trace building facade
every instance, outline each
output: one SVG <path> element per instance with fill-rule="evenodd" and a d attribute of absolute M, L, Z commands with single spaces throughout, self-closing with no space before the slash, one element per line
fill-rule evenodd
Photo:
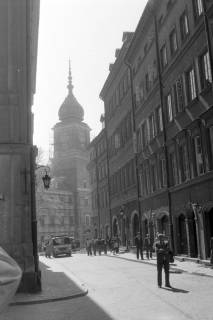
<path fill-rule="evenodd" d="M 39 14 L 39 1 L 35 0 L 23 1 L 22 0 L 12 1 L 2 0 L 0 3 L 0 39 L 1 43 L 0 50 L 0 133 L 0 158 L 1 166 L 0 173 L 1 177 L 0 182 L 0 225 L 1 235 L 0 244 L 17 262 L 23 271 L 23 275 L 19 290 L 25 291 L 35 291 L 40 290 L 40 275 L 38 267 L 38 258 L 36 248 L 36 223 L 34 177 L 34 167 L 35 161 L 33 144 L 32 140 L 33 136 L 33 118 L 31 108 L 35 91 L 36 68 Z"/>
<path fill-rule="evenodd" d="M 88 171 L 89 171 L 91 191 L 92 207 L 92 215 L 93 213 L 92 222 L 92 237 L 97 238 L 110 238 L 111 234 L 110 229 L 111 231 L 110 222 L 111 220 L 110 217 L 109 194 L 108 189 L 109 191 L 108 183 L 109 185 L 108 174 L 107 149 L 106 131 L 104 127 L 97 137 L 91 142 L 89 147 L 90 159 L 88 166 Z M 104 119 L 101 120 L 104 121 Z"/>
<path fill-rule="evenodd" d="M 153 240 L 157 232 L 162 232 L 168 235 L 175 253 L 204 259 L 209 257 L 210 253 L 209 243 L 213 233 L 213 127 L 212 54 L 213 35 L 210 22 L 213 16 L 213 5 L 211 1 L 190 0 L 174 0 L 162 1 L 148 1 L 134 34 L 125 50 L 125 41 L 120 51 L 116 50 L 116 61 L 110 68 L 110 73 L 101 92 L 101 97 L 104 101 L 108 150 L 109 152 L 110 201 L 112 213 L 112 234 L 117 233 L 134 244 L 134 234 L 142 227 L 142 235 L 149 233 Z M 131 120 L 128 125 L 128 114 Z M 138 189 L 137 178 L 140 183 Z"/>
<path fill-rule="evenodd" d="M 116 59 L 114 64 L 110 64 L 110 72 L 99 96 L 103 99 L 105 108 L 105 121 L 107 142 L 109 177 L 109 202 L 111 213 L 111 233 L 112 237 L 119 235 L 123 245 L 127 245 L 127 239 L 133 245 L 136 234 L 140 228 L 137 187 L 136 167 L 133 132 L 131 82 L 129 69 L 125 62 L 125 56 L 134 34 L 126 31 L 123 35 L 123 44 L 121 49 L 117 49 L 115 55 Z"/>
<path fill-rule="evenodd" d="M 73 93 L 73 88 L 70 68 L 69 67 L 68 88 L 68 94 L 61 106 L 59 110 L 59 122 L 53 127 L 54 139 L 54 148 L 52 162 L 53 175 L 57 182 L 57 189 L 71 192 L 73 196 L 74 222 L 74 237 L 82 242 L 81 243 L 83 246 L 88 233 L 90 233 L 91 211 L 91 203 L 90 194 L 89 175 L 87 169 L 87 165 L 89 160 L 88 145 L 90 142 L 90 129 L 88 125 L 83 122 L 84 112 L 83 108 L 76 99 Z"/>

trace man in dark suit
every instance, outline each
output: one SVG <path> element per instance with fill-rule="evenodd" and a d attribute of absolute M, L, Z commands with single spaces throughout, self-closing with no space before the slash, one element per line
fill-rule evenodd
<path fill-rule="evenodd" d="M 157 264 L 157 271 L 158 287 L 161 288 L 162 284 L 162 269 L 164 266 L 165 276 L 165 286 L 171 288 L 171 287 L 169 279 L 169 246 L 168 239 L 166 242 L 165 237 L 163 234 L 159 234 L 158 237 L 158 242 L 157 240 L 155 247 L 156 245 Z"/>
<path fill-rule="evenodd" d="M 135 238 L 136 251 L 137 259 L 139 259 L 139 253 L 141 258 L 143 261 L 143 241 L 140 235 L 140 232 L 138 232 L 136 237 Z"/>

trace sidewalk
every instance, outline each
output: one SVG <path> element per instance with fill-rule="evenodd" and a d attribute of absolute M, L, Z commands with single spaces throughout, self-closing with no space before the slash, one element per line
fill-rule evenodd
<path fill-rule="evenodd" d="M 193 275 L 211 277 L 213 278 L 213 269 L 210 265 L 202 263 L 197 263 L 195 258 L 195 261 L 183 260 L 184 259 L 178 256 L 173 258 L 175 258 L 175 259 L 174 263 L 170 263 L 170 272 L 175 273 L 188 273 Z M 108 256 L 111 257 L 120 259 L 124 259 L 129 261 L 133 261 L 138 263 L 142 263 L 151 265 L 156 266 L 157 261 L 155 255 L 154 255 L 152 259 L 146 259 L 146 255 L 144 253 L 144 260 L 137 260 L 136 255 L 135 253 L 121 251 L 119 254 L 115 255 L 108 253 Z"/>
<path fill-rule="evenodd" d="M 30 294 L 18 293 L 14 296 L 13 300 L 10 304 L 11 306 L 18 305 L 25 305 L 43 303 L 66 300 L 84 296 L 89 292 L 82 284 L 78 283 L 78 281 L 70 279 L 64 272 L 54 272 L 44 263 L 40 262 L 40 266 L 42 277 L 42 290 L 40 293 Z"/>

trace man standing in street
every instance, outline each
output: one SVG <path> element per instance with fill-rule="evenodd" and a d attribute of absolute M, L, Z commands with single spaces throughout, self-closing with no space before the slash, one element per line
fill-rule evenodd
<path fill-rule="evenodd" d="M 159 234 L 158 237 L 158 242 L 157 240 L 155 247 L 156 245 L 157 264 L 157 273 L 158 287 L 161 288 L 162 284 L 162 269 L 164 266 L 165 276 L 165 287 L 167 287 L 171 288 L 170 282 L 169 279 L 169 245 L 168 241 L 165 240 L 165 236 L 163 234 Z"/>
<path fill-rule="evenodd" d="M 141 258 L 142 261 L 143 259 L 143 241 L 140 235 L 140 232 L 138 232 L 136 237 L 135 238 L 136 251 L 137 259 L 139 259 L 139 254 Z"/>
<path fill-rule="evenodd" d="M 152 251 L 150 239 L 149 234 L 147 234 L 144 240 L 144 242 L 146 253 L 146 257 L 147 259 L 152 258 Z"/>

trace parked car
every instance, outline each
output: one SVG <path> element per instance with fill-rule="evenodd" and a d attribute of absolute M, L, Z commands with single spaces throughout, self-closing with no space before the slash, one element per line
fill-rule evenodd
<path fill-rule="evenodd" d="M 66 236 L 53 236 L 55 237 L 51 237 L 52 251 L 53 258 L 58 256 L 63 255 L 71 256 L 72 254 L 72 250 L 70 237 Z"/>

